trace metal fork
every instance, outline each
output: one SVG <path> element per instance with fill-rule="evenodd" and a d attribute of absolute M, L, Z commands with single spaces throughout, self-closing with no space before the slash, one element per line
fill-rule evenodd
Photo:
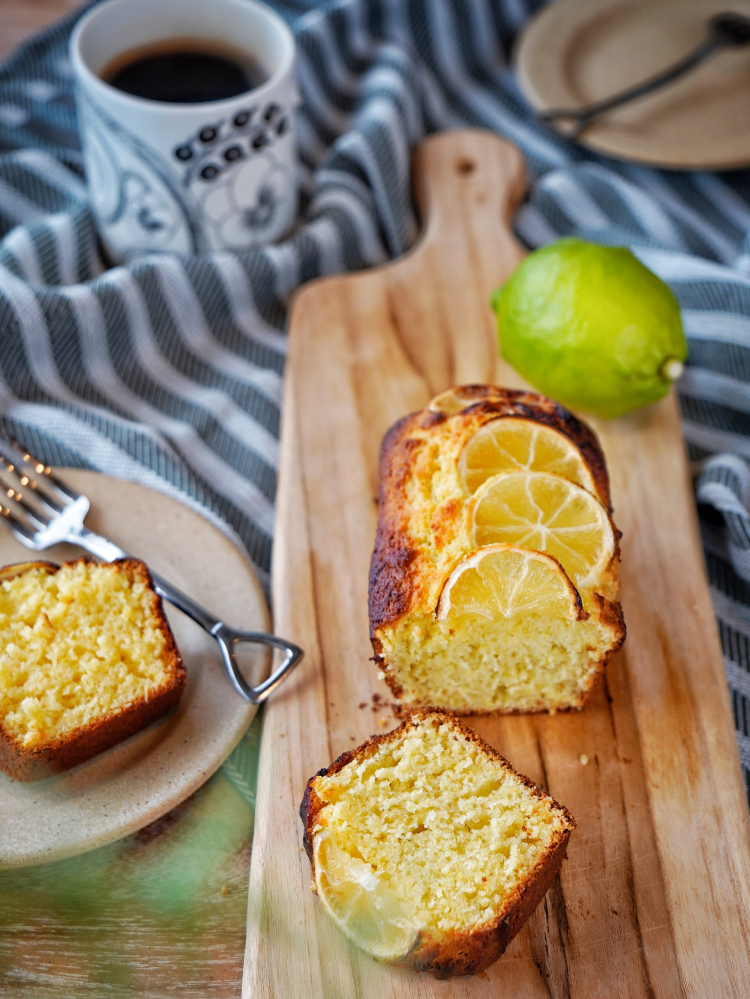
<path fill-rule="evenodd" d="M 106 561 L 129 557 L 128 553 L 106 538 L 91 531 L 83 525 L 90 506 L 88 498 L 72 490 L 46 466 L 20 447 L 0 438 L 0 472 L 7 483 L 0 481 L 0 486 L 5 486 L 5 496 L 0 492 L 1 511 L 15 537 L 28 548 L 39 551 L 60 543 L 73 544 Z M 304 651 L 289 641 L 265 633 L 233 629 L 206 610 L 159 575 L 152 573 L 155 589 L 158 594 L 190 617 L 217 641 L 229 678 L 237 693 L 252 704 L 261 704 L 299 663 Z M 237 645 L 244 642 L 263 645 L 284 650 L 285 656 L 280 666 L 261 684 L 251 687 L 241 674 L 235 651 Z"/>

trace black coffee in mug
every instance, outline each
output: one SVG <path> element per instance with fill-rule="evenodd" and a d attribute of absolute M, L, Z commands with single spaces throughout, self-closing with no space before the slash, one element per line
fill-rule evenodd
<path fill-rule="evenodd" d="M 268 75 L 258 61 L 248 53 L 200 39 L 168 39 L 121 53 L 107 64 L 99 74 L 104 81 L 116 88 L 136 97 L 168 103 L 202 103 L 222 100 L 240 95 L 266 82 Z"/>

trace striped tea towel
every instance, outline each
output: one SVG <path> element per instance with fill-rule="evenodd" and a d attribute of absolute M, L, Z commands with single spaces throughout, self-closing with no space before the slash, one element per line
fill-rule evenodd
<path fill-rule="evenodd" d="M 105 271 L 100 259 L 81 169 L 67 41 L 75 15 L 23 46 L 0 70 L 0 381 L 0 409 L 5 429 L 50 463 L 100 469 L 163 489 L 200 508 L 245 545 L 262 578 L 267 581 L 272 540 L 287 298 L 300 283 L 318 275 L 373 265 L 405 252 L 418 232 L 409 186 L 409 151 L 428 131 L 464 125 L 491 128 L 523 148 L 534 184 L 530 198 L 517 217 L 517 232 L 529 246 L 538 246 L 565 234 L 633 247 L 648 266 L 669 282 L 682 304 L 690 346 L 690 363 L 679 387 L 685 435 L 694 467 L 709 576 L 722 638 L 746 783 L 750 789 L 750 179 L 749 173 L 668 173 L 608 160 L 561 140 L 534 121 L 508 65 L 509 52 L 519 28 L 539 4 L 536 0 L 341 0 L 316 7 L 301 0 L 274 3 L 293 25 L 299 47 L 299 78 L 304 101 L 299 126 L 304 195 L 300 226 L 288 241 L 239 256 L 216 254 L 188 261 L 157 256 Z"/>

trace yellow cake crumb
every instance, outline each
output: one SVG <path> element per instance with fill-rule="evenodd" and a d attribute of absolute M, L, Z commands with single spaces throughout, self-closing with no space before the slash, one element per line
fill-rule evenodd
<path fill-rule="evenodd" d="M 114 565 L 98 566 L 90 562 L 80 561 L 63 566 L 54 575 L 37 566 L 0 584 L 0 717 L 5 731 L 26 749 L 35 749 L 129 705 L 138 698 L 147 696 L 164 684 L 166 637 L 155 621 L 152 606 L 153 595 L 142 581 L 132 581 Z"/>
<path fill-rule="evenodd" d="M 536 614 L 493 621 L 467 615 L 441 621 L 429 613 L 414 613 L 379 633 L 382 653 L 401 685 L 401 699 L 408 704 L 438 704 L 456 712 L 548 710 L 559 704 L 578 704 L 584 700 L 602 657 L 610 646 L 610 631 L 593 614 L 585 621 L 569 621 Z"/>
<path fill-rule="evenodd" d="M 493 919 L 508 897 L 528 876 L 553 842 L 569 827 L 570 818 L 549 799 L 534 793 L 520 777 L 439 716 L 430 716 L 407 730 L 399 740 L 382 743 L 362 761 L 356 758 L 333 775 L 315 777 L 312 787 L 325 804 L 316 817 L 314 836 L 326 833 L 334 837 L 339 849 L 371 866 L 372 873 L 387 884 L 407 908 L 415 925 L 445 931 L 480 926 Z"/>

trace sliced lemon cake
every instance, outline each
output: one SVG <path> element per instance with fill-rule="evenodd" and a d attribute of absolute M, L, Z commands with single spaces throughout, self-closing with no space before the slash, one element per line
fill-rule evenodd
<path fill-rule="evenodd" d="M 325 909 L 348 938 L 374 958 L 446 978 L 481 972 L 499 957 L 539 903 L 559 871 L 575 821 L 567 810 L 521 775 L 451 713 L 433 709 L 415 709 L 400 727 L 347 753 L 309 780 L 301 809 L 305 846 L 313 868 L 314 888 Z"/>
<path fill-rule="evenodd" d="M 149 725 L 177 703 L 185 686 L 185 670 L 146 564 L 131 558 L 100 565 L 85 557 L 60 566 L 44 561 L 4 567 L 0 573 L 0 768 L 19 780 L 35 780 L 73 767 Z"/>
<path fill-rule="evenodd" d="M 611 520 L 609 485 L 604 457 L 593 432 L 564 408 L 536 393 L 485 386 L 464 386 L 439 395 L 427 409 L 402 419 L 387 433 L 381 450 L 379 520 L 370 573 L 369 604 L 371 637 L 377 663 L 394 693 L 406 705 L 438 705 L 461 713 L 557 710 L 581 706 L 610 656 L 621 646 L 625 632 L 618 596 L 619 533 Z"/>

